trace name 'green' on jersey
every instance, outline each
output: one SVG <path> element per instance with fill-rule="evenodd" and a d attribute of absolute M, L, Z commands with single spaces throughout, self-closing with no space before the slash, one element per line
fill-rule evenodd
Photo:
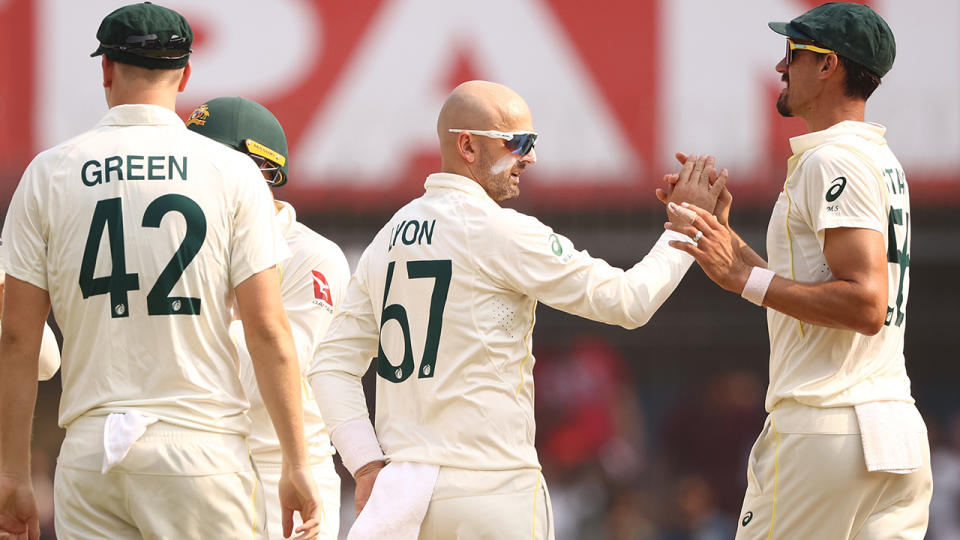
<path fill-rule="evenodd" d="M 239 380 L 228 326 L 235 287 L 252 275 L 276 264 L 287 252 L 275 225 L 269 192 L 253 162 L 244 155 L 187 130 L 175 112 L 153 105 L 123 105 L 112 108 L 94 129 L 38 155 L 28 167 L 14 195 L 4 224 L 2 258 L 8 274 L 48 291 L 56 319 L 64 334 L 60 426 L 67 426 L 80 415 L 101 415 L 135 409 L 170 423 L 211 431 L 245 434 L 248 430 L 247 405 Z"/>
<path fill-rule="evenodd" d="M 788 163 L 788 175 L 770 220 L 767 239 L 769 266 L 777 275 L 802 282 L 826 282 L 834 279 L 823 253 L 825 230 L 842 227 L 872 229 L 882 234 L 888 265 L 888 306 L 885 324 L 877 335 L 869 336 L 853 331 L 830 328 L 805 323 L 771 309 L 767 310 L 771 346 L 770 381 L 765 407 L 771 412 L 780 400 L 792 398 L 806 405 L 820 407 L 850 406 L 873 401 L 912 401 L 903 350 L 909 288 L 910 245 L 911 235 L 909 192 L 904 170 L 882 137 L 886 129 L 876 124 L 846 121 L 827 129 L 790 139 L 794 154 Z"/>

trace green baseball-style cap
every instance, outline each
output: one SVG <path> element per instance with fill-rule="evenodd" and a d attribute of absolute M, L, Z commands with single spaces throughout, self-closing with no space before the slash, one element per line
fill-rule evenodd
<path fill-rule="evenodd" d="M 869 7 L 851 2 L 832 2 L 818 6 L 795 18 L 789 22 L 769 22 L 769 27 L 777 33 L 793 38 L 810 41 L 835 51 L 840 55 L 861 65 L 881 78 L 892 68 L 896 53 L 896 47 L 893 33 L 885 21 Z"/>
<path fill-rule="evenodd" d="M 184 17 L 175 11 L 147 2 L 122 7 L 108 14 L 101 23 L 96 35 L 101 45 L 90 56 L 97 56 L 103 54 L 112 61 L 153 69 L 174 69 L 183 68 L 187 63 L 193 38 L 192 29 Z"/>
<path fill-rule="evenodd" d="M 186 123 L 188 129 L 212 139 L 251 156 L 260 165 L 263 160 L 279 168 L 279 175 L 270 184 L 275 187 L 283 186 L 288 181 L 288 147 L 284 131 L 279 121 L 267 108 L 253 101 L 240 97 L 219 97 L 206 102 L 193 111 Z"/>

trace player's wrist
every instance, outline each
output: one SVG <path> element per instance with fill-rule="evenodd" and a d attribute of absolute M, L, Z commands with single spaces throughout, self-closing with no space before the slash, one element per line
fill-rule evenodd
<path fill-rule="evenodd" d="M 362 418 L 343 423 L 331 431 L 331 439 L 341 456 L 344 465 L 351 474 L 356 478 L 357 472 L 363 467 L 373 462 L 385 462 L 385 457 L 370 420 L 366 418 Z"/>
<path fill-rule="evenodd" d="M 386 466 L 386 461 L 381 460 L 370 462 L 358 468 L 353 477 L 358 480 L 372 473 L 379 473 L 377 472 Z"/>
<path fill-rule="evenodd" d="M 759 306 L 763 307 L 763 302 L 769 287 L 776 273 L 768 269 L 754 266 L 749 268 L 749 271 L 742 287 L 741 297 Z"/>

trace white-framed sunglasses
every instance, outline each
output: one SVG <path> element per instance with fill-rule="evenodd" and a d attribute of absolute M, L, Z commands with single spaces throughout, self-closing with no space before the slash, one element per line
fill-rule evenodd
<path fill-rule="evenodd" d="M 486 137 L 504 139 L 506 148 L 512 153 L 521 157 L 527 155 L 534 147 L 538 134 L 539 133 L 528 131 L 504 132 L 495 130 L 486 130 L 452 129 L 447 130 L 452 133 L 468 133 Z"/>

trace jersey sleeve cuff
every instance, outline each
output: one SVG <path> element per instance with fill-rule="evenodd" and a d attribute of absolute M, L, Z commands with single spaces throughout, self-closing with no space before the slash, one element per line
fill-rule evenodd
<path fill-rule="evenodd" d="M 362 418 L 343 423 L 336 427 L 331 433 L 331 439 L 340 454 L 344 465 L 353 476 L 359 468 L 371 462 L 385 460 L 385 456 L 381 448 L 370 420 L 366 418 Z"/>

